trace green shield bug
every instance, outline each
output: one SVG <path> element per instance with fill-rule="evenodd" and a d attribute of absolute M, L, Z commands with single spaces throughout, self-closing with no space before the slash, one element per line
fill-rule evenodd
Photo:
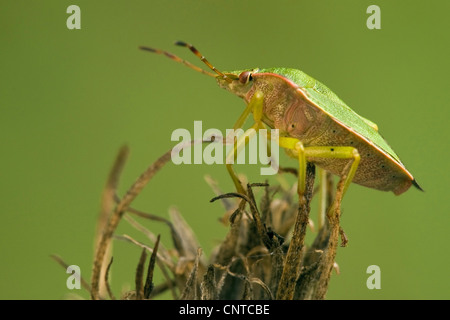
<path fill-rule="evenodd" d="M 235 124 L 234 129 L 242 127 L 248 116 L 253 112 L 254 124 L 251 128 L 257 131 L 266 127 L 279 129 L 279 146 L 285 148 L 290 156 L 297 158 L 299 162 L 298 192 L 301 199 L 305 189 L 306 162 L 312 162 L 320 168 L 344 178 L 343 195 L 351 182 L 382 191 L 392 191 L 396 196 L 406 191 L 413 185 L 418 189 L 423 191 L 409 171 L 404 166 L 397 155 L 378 132 L 377 126 L 372 122 L 360 116 L 351 109 L 326 86 L 299 70 L 287 68 L 249 69 L 224 72 L 219 71 L 206 60 L 192 45 L 179 41 L 175 44 L 189 49 L 214 72 L 206 71 L 166 51 L 145 47 L 141 49 L 164 55 L 197 71 L 217 79 L 219 86 L 243 99 L 247 106 Z M 239 192 L 246 193 L 230 164 L 227 168 Z"/>

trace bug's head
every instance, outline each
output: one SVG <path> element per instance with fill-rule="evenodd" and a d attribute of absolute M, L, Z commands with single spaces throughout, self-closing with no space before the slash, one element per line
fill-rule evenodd
<path fill-rule="evenodd" d="M 256 69 L 250 69 L 226 72 L 222 72 L 217 69 L 192 45 L 178 40 L 175 45 L 186 47 L 198 57 L 201 61 L 207 65 L 209 69 L 213 71 L 214 73 L 204 70 L 183 59 L 182 59 L 175 55 L 166 51 L 161 50 L 148 47 L 140 47 L 140 49 L 163 55 L 175 61 L 183 64 L 196 71 L 215 78 L 221 88 L 224 88 L 238 96 L 243 97 L 251 87 L 252 83 L 252 74 L 258 70 Z"/>
<path fill-rule="evenodd" d="M 243 98 L 251 88 L 253 84 L 253 79 L 252 74 L 258 71 L 258 69 L 247 69 L 243 70 L 233 71 L 227 72 L 223 72 L 225 77 L 221 76 L 216 77 L 219 86 L 236 95 Z"/>

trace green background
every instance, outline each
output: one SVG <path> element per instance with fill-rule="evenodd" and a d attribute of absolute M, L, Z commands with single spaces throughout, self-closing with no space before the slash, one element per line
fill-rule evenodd
<path fill-rule="evenodd" d="M 260 67 L 294 67 L 302 70 L 326 84 L 357 112 L 378 124 L 380 131 L 427 192 L 423 193 L 413 189 L 400 196 L 352 185 L 344 201 L 342 224 L 350 240 L 348 248 L 338 248 L 337 260 L 342 274 L 332 275 L 328 299 L 449 299 L 450 291 L 448 242 L 450 221 L 448 194 L 449 160 L 449 43 L 448 39 L 450 2 L 444 1 L 378 0 L 268 1 L 2 1 L 0 13 L 0 151 L 0 299 L 62 299 L 68 294 L 65 271 L 48 257 L 51 253 L 59 254 L 70 264 L 80 265 L 83 278 L 90 279 L 95 225 L 100 205 L 100 196 L 109 170 L 120 146 L 127 143 L 131 151 L 120 185 L 121 195 L 149 164 L 174 144 L 169 138 L 175 128 L 193 129 L 193 120 L 203 120 L 203 128 L 217 128 L 224 131 L 232 126 L 244 107 L 242 101 L 216 86 L 215 81 L 162 57 L 138 50 L 139 45 L 161 47 L 200 65 L 189 51 L 172 45 L 175 40 L 184 40 L 194 44 L 220 70 Z M 224 212 L 219 203 L 208 203 L 213 194 L 203 179 L 206 173 L 215 177 L 224 191 L 232 191 L 233 186 L 223 166 L 194 165 L 181 167 L 168 163 L 132 205 L 139 209 L 166 217 L 170 206 L 176 205 L 197 234 L 199 240 L 207 255 L 225 234 L 227 229 L 216 221 Z M 112 286 L 117 296 L 127 282 L 131 287 L 140 250 L 127 243 L 115 242 Z M 366 8 L 373 3 L 381 7 L 381 30 L 368 30 Z M 81 30 L 68 30 L 66 9 L 71 3 L 81 7 Z M 381 267 L 381 290 L 368 290 L 366 269 L 370 264 Z M 155 222 L 143 222 L 148 228 L 163 235 L 163 242 L 170 247 L 166 228 Z M 242 169 L 254 181 L 261 181 L 256 168 Z M 122 222 L 117 233 L 135 233 Z M 87 298 L 87 294 L 81 290 L 75 293 Z M 292 159 L 285 165 L 295 166 Z"/>

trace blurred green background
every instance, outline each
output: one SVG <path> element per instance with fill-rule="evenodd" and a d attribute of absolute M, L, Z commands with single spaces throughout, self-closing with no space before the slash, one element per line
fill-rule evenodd
<path fill-rule="evenodd" d="M 224 131 L 233 125 L 244 105 L 242 101 L 216 86 L 215 81 L 162 57 L 138 50 L 139 44 L 163 48 L 201 65 L 189 51 L 172 45 L 175 40 L 184 40 L 194 44 L 219 70 L 282 66 L 298 68 L 326 84 L 357 112 L 378 124 L 380 131 L 427 192 L 423 193 L 413 189 L 400 196 L 352 185 L 344 201 L 342 224 L 350 240 L 348 248 L 338 248 L 337 260 L 342 274 L 332 275 L 328 299 L 448 299 L 450 290 L 448 244 L 450 240 L 448 191 L 449 163 L 449 55 L 450 3 L 446 1 L 377 0 L 265 1 L 12 1 L 1 1 L 0 20 L 0 68 L 1 139 L 0 176 L 0 299 L 62 299 L 68 294 L 65 271 L 48 257 L 51 253 L 59 254 L 70 264 L 80 265 L 83 278 L 90 279 L 95 226 L 103 185 L 120 145 L 128 144 L 131 152 L 121 180 L 120 193 L 124 192 L 143 170 L 174 144 L 169 138 L 175 128 L 193 129 L 193 120 L 203 120 L 203 128 L 217 128 Z M 224 191 L 232 191 L 233 186 L 224 167 L 203 165 L 179 166 L 168 164 L 154 179 L 134 203 L 134 207 L 166 217 L 170 206 L 176 205 L 197 234 L 207 255 L 227 232 L 217 221 L 224 212 L 219 203 L 208 203 L 213 194 L 204 180 L 205 173 L 215 177 Z M 125 283 L 132 285 L 140 250 L 127 243 L 115 242 L 112 286 L 117 296 Z M 373 3 L 381 7 L 381 30 L 368 30 L 366 8 Z M 71 3 L 81 7 L 81 30 L 68 30 L 66 9 Z M 381 267 L 381 290 L 368 290 L 366 269 L 370 264 Z M 162 233 L 164 242 L 169 245 L 167 228 L 157 223 L 143 221 L 155 233 Z M 255 168 L 247 172 L 252 182 L 262 181 Z M 122 222 L 117 233 L 134 233 L 131 228 Z M 82 290 L 75 292 L 87 298 Z"/>

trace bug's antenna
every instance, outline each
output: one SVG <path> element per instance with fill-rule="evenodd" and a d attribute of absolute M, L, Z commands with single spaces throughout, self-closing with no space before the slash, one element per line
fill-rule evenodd
<path fill-rule="evenodd" d="M 175 45 L 179 46 L 186 47 L 191 51 L 198 57 L 199 57 L 202 62 L 206 64 L 209 68 L 220 76 L 224 78 L 223 79 L 230 83 L 232 82 L 232 80 L 224 74 L 215 68 L 195 47 L 190 44 L 186 43 L 182 41 L 177 41 L 176 40 Z"/>
<path fill-rule="evenodd" d="M 187 61 L 182 59 L 175 55 L 169 52 L 158 49 L 155 49 L 150 47 L 140 46 L 139 48 L 142 50 L 148 51 L 154 53 L 163 55 L 179 63 L 181 63 L 192 69 L 196 71 L 215 78 L 217 77 L 215 74 L 204 70 L 198 67 Z"/>

